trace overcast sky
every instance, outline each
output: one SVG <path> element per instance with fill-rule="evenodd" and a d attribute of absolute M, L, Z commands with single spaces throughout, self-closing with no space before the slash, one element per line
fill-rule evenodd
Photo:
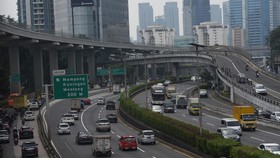
<path fill-rule="evenodd" d="M 163 15 L 163 8 L 166 2 L 177 2 L 178 4 L 179 15 L 180 25 L 180 34 L 182 34 L 182 1 L 184 0 L 128 0 L 129 2 L 129 9 L 130 29 L 130 36 L 132 36 L 135 40 L 136 38 L 136 29 L 139 22 L 138 19 L 138 3 L 148 2 L 151 3 L 152 6 L 154 11 L 154 16 Z M 13 18 L 17 20 L 17 6 L 16 4 L 17 0 L 0 0 L 0 15 L 9 15 Z M 213 4 L 220 4 L 220 8 L 221 6 L 223 1 L 227 1 L 225 0 L 210 0 L 210 3 Z"/>

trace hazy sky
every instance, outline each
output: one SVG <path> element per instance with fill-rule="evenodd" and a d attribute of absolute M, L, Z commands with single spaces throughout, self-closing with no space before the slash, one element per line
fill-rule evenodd
<path fill-rule="evenodd" d="M 165 2 L 177 2 L 178 4 L 179 16 L 180 34 L 182 34 L 182 1 L 184 0 L 128 0 L 129 2 L 129 10 L 130 30 L 130 36 L 132 36 L 135 40 L 136 38 L 136 29 L 139 22 L 138 19 L 138 3 L 148 2 L 152 5 L 154 12 L 154 16 L 161 15 L 163 15 L 163 8 L 165 4 Z M 16 4 L 17 0 L 0 0 L 0 15 L 9 15 L 13 18 L 17 20 L 17 6 Z M 210 3 L 213 4 L 220 4 L 221 7 L 223 1 L 227 1 L 225 0 L 210 0 Z"/>

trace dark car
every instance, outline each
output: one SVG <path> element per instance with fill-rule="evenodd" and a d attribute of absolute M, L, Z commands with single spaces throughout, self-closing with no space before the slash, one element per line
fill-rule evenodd
<path fill-rule="evenodd" d="M 118 121 L 117 115 L 114 113 L 110 113 L 106 115 L 106 117 L 109 121 L 111 123 L 117 123 Z"/>
<path fill-rule="evenodd" d="M 22 158 L 28 157 L 30 156 L 34 157 L 32 156 L 38 157 L 38 149 L 37 145 L 39 145 L 34 141 L 26 141 L 22 143 L 21 148 Z"/>
<path fill-rule="evenodd" d="M 115 102 L 113 101 L 107 101 L 106 106 L 106 110 L 113 109 L 111 110 L 115 110 Z"/>
<path fill-rule="evenodd" d="M 83 144 L 81 143 L 88 144 L 93 144 L 93 137 L 91 133 L 86 131 L 81 131 L 83 132 L 78 132 L 76 136 L 76 143 L 79 144 Z"/>
<path fill-rule="evenodd" d="M 32 128 L 28 126 L 22 126 L 19 130 L 19 137 L 20 139 L 29 138 L 34 138 L 33 132 L 33 128 Z"/>
<path fill-rule="evenodd" d="M 171 96 L 171 103 L 172 101 L 175 105 L 176 101 L 176 96 L 179 94 L 177 93 L 172 93 Z"/>
<path fill-rule="evenodd" d="M 84 103 L 84 105 L 91 105 L 91 100 L 87 98 L 85 98 L 80 101 Z"/>
<path fill-rule="evenodd" d="M 10 132 L 10 125 L 7 123 L 3 123 L 2 126 L 2 128 L 8 131 L 9 134 Z"/>
<path fill-rule="evenodd" d="M 173 103 L 174 102 L 168 101 L 164 103 L 163 108 L 165 113 L 174 113 L 175 111 L 175 107 Z"/>

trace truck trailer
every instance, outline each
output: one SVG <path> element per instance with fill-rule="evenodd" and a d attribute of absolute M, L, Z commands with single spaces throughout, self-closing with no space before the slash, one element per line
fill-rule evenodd
<path fill-rule="evenodd" d="M 93 156 L 97 157 L 99 156 L 103 156 L 110 157 L 112 153 L 111 152 L 112 149 L 111 144 L 111 136 L 109 135 L 95 135 L 93 138 L 92 152 Z"/>

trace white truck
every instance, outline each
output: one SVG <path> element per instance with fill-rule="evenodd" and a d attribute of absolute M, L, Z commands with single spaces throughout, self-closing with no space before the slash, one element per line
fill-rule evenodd
<path fill-rule="evenodd" d="M 111 152 L 112 149 L 111 144 L 111 136 L 109 135 L 95 135 L 93 138 L 93 142 L 94 140 L 92 147 L 92 152 L 93 156 L 97 157 L 99 156 L 103 156 L 110 157 L 112 153 Z"/>
<path fill-rule="evenodd" d="M 81 109 L 81 100 L 79 99 L 72 99 L 71 102 L 71 110 L 77 110 L 79 113 Z"/>
<path fill-rule="evenodd" d="M 171 94 L 174 93 L 176 93 L 176 84 L 168 84 L 168 86 L 166 88 L 166 95 L 169 100 L 171 98 Z"/>
<path fill-rule="evenodd" d="M 116 94 L 120 93 L 120 85 L 118 84 L 113 84 L 113 93 Z"/>

